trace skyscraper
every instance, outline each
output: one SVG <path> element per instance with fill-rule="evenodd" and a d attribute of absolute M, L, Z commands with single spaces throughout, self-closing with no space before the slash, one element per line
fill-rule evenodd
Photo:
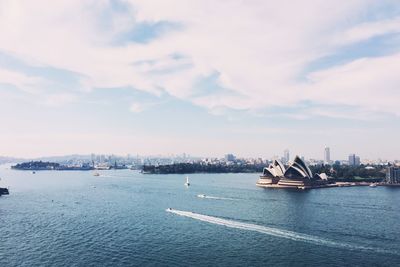
<path fill-rule="evenodd" d="M 360 157 L 355 155 L 356 154 L 350 154 L 348 160 L 350 166 L 356 166 L 360 165 Z"/>
<path fill-rule="evenodd" d="M 231 162 L 235 161 L 236 157 L 232 154 L 226 154 L 225 157 L 225 161 L 230 162 Z"/>
<path fill-rule="evenodd" d="M 348 158 L 348 162 L 350 166 L 354 166 L 355 164 L 355 154 L 350 154 Z"/>
<path fill-rule="evenodd" d="M 324 163 L 329 164 L 330 164 L 330 149 L 329 147 L 325 147 L 324 154 Z"/>
<path fill-rule="evenodd" d="M 289 162 L 290 158 L 289 150 L 287 149 L 285 149 L 284 152 L 284 159 L 285 163 Z"/>
<path fill-rule="evenodd" d="M 357 156 L 355 158 L 355 165 L 358 166 L 360 165 L 360 158 L 361 157 Z"/>

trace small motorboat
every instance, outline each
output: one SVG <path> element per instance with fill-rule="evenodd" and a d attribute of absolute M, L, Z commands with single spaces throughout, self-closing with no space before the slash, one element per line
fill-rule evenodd
<path fill-rule="evenodd" d="M 202 198 L 206 198 L 206 195 L 204 194 L 198 194 L 197 197 Z"/>
<path fill-rule="evenodd" d="M 376 183 L 372 183 L 368 186 L 373 187 L 377 187 L 377 184 Z"/>
<path fill-rule="evenodd" d="M 36 172 L 34 171 L 32 171 L 32 174 L 36 174 Z"/>
<path fill-rule="evenodd" d="M 9 192 L 8 188 L 0 188 L 0 196 L 3 195 L 9 195 Z"/>
<path fill-rule="evenodd" d="M 186 178 L 185 186 L 190 186 L 189 178 L 187 175 Z"/>
<path fill-rule="evenodd" d="M 96 172 L 92 175 L 95 176 L 99 176 L 101 175 L 97 172 Z"/>

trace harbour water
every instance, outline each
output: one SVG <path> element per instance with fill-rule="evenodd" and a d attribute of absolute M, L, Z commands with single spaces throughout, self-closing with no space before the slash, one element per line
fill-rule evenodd
<path fill-rule="evenodd" d="M 97 178 L 92 172 L 76 171 L 43 171 L 35 173 L 11 170 L 0 165 L 2 184 L 10 187 L 10 195 L 0 197 L 0 266 L 214 266 L 400 266 L 400 188 L 364 187 L 334 188 L 304 191 L 294 191 L 265 189 L 255 186 L 258 176 L 254 174 L 190 174 L 190 187 L 184 187 L 185 175 L 144 175 L 132 170 L 101 171 Z"/>

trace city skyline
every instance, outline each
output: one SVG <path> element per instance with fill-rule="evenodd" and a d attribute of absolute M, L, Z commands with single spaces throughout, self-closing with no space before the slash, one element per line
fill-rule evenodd
<path fill-rule="evenodd" d="M 77 154 L 104 153 L 122 155 L 130 153 L 145 155 L 185 153 L 207 157 L 231 153 L 245 157 L 268 157 L 280 154 L 287 147 L 293 155 L 299 154 L 307 158 L 323 158 L 323 148 L 329 144 L 332 159 L 346 159 L 350 153 L 356 153 L 361 158 L 394 160 L 399 158 L 400 145 L 397 135 L 400 130 L 400 113 L 398 107 L 400 77 L 400 3 L 396 1 L 313 1 L 291 2 L 255 1 L 247 4 L 242 1 L 141 1 L 17 1 L 5 0 L 0 3 L 0 108 L 2 126 L 0 133 L 0 155 L 18 157 L 33 157 Z"/>
<path fill-rule="evenodd" d="M 229 153 L 221 155 L 214 155 L 210 156 L 196 155 L 185 153 L 155 154 L 147 154 L 129 153 L 125 154 L 101 153 L 58 155 L 52 155 L 33 157 L 8 157 L 0 154 L 0 161 L 7 162 L 26 160 L 57 161 L 73 161 L 98 162 L 109 161 L 113 162 L 114 159 L 137 160 L 155 159 L 166 160 L 172 162 L 179 160 L 176 162 L 188 162 L 202 160 L 223 160 L 227 162 L 233 162 L 237 160 L 241 161 L 244 160 L 257 161 L 261 159 L 268 162 L 278 160 L 285 164 L 291 164 L 293 157 L 298 157 L 312 165 L 318 165 L 325 164 L 329 165 L 340 164 L 353 165 L 357 166 L 361 164 L 373 165 L 390 164 L 398 164 L 399 159 L 390 160 L 383 158 L 362 158 L 354 153 L 349 154 L 344 158 L 331 158 L 330 149 L 329 147 L 324 147 L 323 153 L 323 157 L 314 157 L 306 158 L 302 153 L 296 153 L 291 157 L 290 150 L 288 149 L 283 150 L 283 154 L 281 155 L 246 156 Z"/>

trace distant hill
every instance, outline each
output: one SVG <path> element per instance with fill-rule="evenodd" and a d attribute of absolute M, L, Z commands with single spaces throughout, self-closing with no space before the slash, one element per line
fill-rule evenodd
<path fill-rule="evenodd" d="M 11 163 L 17 163 L 22 162 L 26 159 L 17 158 L 9 157 L 0 156 L 0 164 Z"/>
<path fill-rule="evenodd" d="M 86 155 L 72 154 L 72 155 L 54 156 L 42 157 L 33 159 L 36 161 L 59 162 L 64 162 L 72 159 L 79 160 L 90 160 L 91 158 L 91 156 L 90 155 Z"/>

